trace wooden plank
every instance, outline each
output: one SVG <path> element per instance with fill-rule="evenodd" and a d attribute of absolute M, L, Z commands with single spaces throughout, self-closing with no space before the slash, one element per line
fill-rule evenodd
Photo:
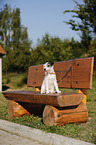
<path fill-rule="evenodd" d="M 46 106 L 43 112 L 43 122 L 47 125 L 51 126 L 56 125 L 60 126 L 65 124 L 66 123 L 73 123 L 78 122 L 76 123 L 86 122 L 88 119 L 88 112 L 86 107 L 82 102 L 80 105 L 76 106 L 73 108 L 68 109 L 64 108 L 66 109 L 63 108 L 63 110 L 59 110 L 56 108 L 52 106 L 48 105 Z"/>
<path fill-rule="evenodd" d="M 59 87 L 72 88 L 87 88 L 91 89 L 92 87 L 92 77 L 93 71 L 94 57 L 89 57 L 91 58 L 86 58 L 71 60 L 67 61 L 55 62 L 54 65 L 54 69 L 56 73 L 58 83 Z M 35 65 L 37 66 L 33 66 L 29 67 L 28 75 L 28 79 L 27 86 L 41 87 L 44 77 L 43 65 Z M 71 66 L 72 64 L 72 72 L 70 68 L 70 71 L 69 69 Z"/>
<path fill-rule="evenodd" d="M 40 87 L 42 84 L 43 78 L 44 78 L 43 65 L 35 65 L 37 66 L 33 66 L 29 67 L 28 73 L 28 77 L 27 86 Z"/>
<path fill-rule="evenodd" d="M 73 80 L 72 84 L 72 88 L 87 88 L 92 89 L 92 81 L 93 69 L 94 57 L 90 58 L 82 59 L 76 59 L 73 66 L 72 75 L 72 80 Z"/>
<path fill-rule="evenodd" d="M 23 102 L 37 104 L 44 104 L 56 106 L 62 107 L 67 106 L 72 106 L 80 104 L 83 98 L 83 94 L 77 93 L 65 93 L 57 94 L 59 93 L 51 94 L 41 94 L 40 92 L 30 91 L 7 91 L 3 92 L 3 93 L 5 97 L 6 98 L 10 100 L 12 100 L 18 102 Z"/>

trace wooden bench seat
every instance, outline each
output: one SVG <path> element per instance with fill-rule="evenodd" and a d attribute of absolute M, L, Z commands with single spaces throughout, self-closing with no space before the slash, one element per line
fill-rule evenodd
<path fill-rule="evenodd" d="M 6 98 L 6 99 L 11 100 L 18 102 L 24 102 L 28 103 L 37 104 L 50 105 L 60 107 L 71 106 L 75 106 L 80 104 L 83 98 L 83 94 L 77 93 L 66 93 L 56 94 L 58 93 L 52 94 L 41 94 L 40 92 L 32 91 L 12 91 L 6 92 L 7 91 L 3 92 L 3 93 Z"/>
<path fill-rule="evenodd" d="M 89 58 L 77 59 L 67 61 L 55 62 L 54 65 L 54 70 L 55 70 L 59 88 L 74 88 L 78 90 L 77 93 L 66 93 L 62 92 L 61 94 L 56 93 L 54 94 L 41 94 L 40 92 L 34 91 L 4 91 L 3 93 L 6 99 L 10 100 L 8 104 L 8 113 L 10 118 L 13 118 L 25 115 L 29 115 L 33 114 L 37 112 L 37 114 L 42 113 L 43 113 L 43 122 L 47 125 L 62 125 L 66 123 L 82 122 L 86 122 L 88 119 L 88 113 L 86 105 L 87 89 L 92 89 L 92 76 L 93 72 L 94 57 Z M 30 66 L 28 72 L 28 77 L 27 86 L 30 87 L 34 87 L 40 89 L 41 86 L 43 81 L 44 77 L 43 65 L 38 65 L 34 66 Z"/>

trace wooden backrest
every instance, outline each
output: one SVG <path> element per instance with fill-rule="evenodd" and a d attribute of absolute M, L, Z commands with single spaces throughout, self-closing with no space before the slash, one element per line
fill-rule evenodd
<path fill-rule="evenodd" d="M 55 70 L 58 83 L 59 87 L 70 88 L 83 88 L 92 89 L 92 77 L 93 71 L 94 57 L 89 57 L 91 58 L 74 59 L 74 60 L 65 61 L 55 62 L 54 65 L 54 70 Z M 28 77 L 27 86 L 40 87 L 41 87 L 44 77 L 43 65 L 36 65 L 34 66 L 30 66 L 28 72 Z"/>

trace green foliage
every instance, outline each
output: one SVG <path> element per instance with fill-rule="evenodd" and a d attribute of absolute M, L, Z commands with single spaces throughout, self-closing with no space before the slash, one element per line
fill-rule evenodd
<path fill-rule="evenodd" d="M 27 32 L 27 28 L 26 28 L 21 25 L 20 16 L 20 10 L 21 9 L 17 8 L 12 9 L 6 4 L 3 9 L 0 10 L 0 43 L 4 49 L 6 53 L 6 55 L 3 59 L 3 71 L 6 72 L 22 72 L 27 70 L 30 62 L 30 57 L 31 41 L 29 41 Z"/>
<path fill-rule="evenodd" d="M 76 58 L 81 56 L 82 55 L 82 51 L 81 51 L 82 49 L 81 44 L 79 42 L 75 41 L 74 41 L 73 37 L 71 41 L 66 39 L 64 40 L 62 40 L 58 37 L 53 37 L 48 34 L 45 34 L 45 36 L 43 36 L 41 40 L 39 38 L 37 46 L 34 50 L 33 49 L 31 54 L 32 62 L 31 64 L 42 64 L 46 62 L 47 61 L 55 62 L 58 61 L 62 61 Z"/>
<path fill-rule="evenodd" d="M 23 78 L 18 82 L 17 83 L 17 87 L 21 87 L 25 85 L 26 83 L 27 85 L 27 74 L 24 74 Z"/>
<path fill-rule="evenodd" d="M 10 78 L 7 78 L 6 80 L 6 84 L 9 84 L 10 82 Z"/>
<path fill-rule="evenodd" d="M 17 73 L 9 73 L 5 75 L 4 74 L 3 81 L 3 86 L 5 86 L 6 88 L 6 86 L 13 90 L 19 88 L 20 90 L 21 87 L 25 87 L 27 83 L 27 78 L 28 74 L 26 73 L 21 73 L 17 75 Z M 7 85 L 7 81 L 9 79 L 10 81 Z"/>
<path fill-rule="evenodd" d="M 88 52 L 88 56 L 94 56 L 94 69 L 96 72 L 96 37 L 92 42 L 91 40 L 90 48 Z"/>
<path fill-rule="evenodd" d="M 75 13 L 72 15 L 72 19 L 71 19 L 67 22 L 64 23 L 68 23 L 66 24 L 71 25 L 71 29 L 77 31 L 79 31 L 79 35 L 81 32 L 81 42 L 84 47 L 83 50 L 84 48 L 86 53 L 87 52 L 91 41 L 92 39 L 93 37 L 94 39 L 94 33 L 96 36 L 96 1 L 94 0 L 83 0 L 82 4 L 80 4 L 75 0 L 74 1 L 76 5 L 74 10 L 66 10 L 65 9 L 64 14 L 68 12 L 69 14 L 70 12 Z"/>
<path fill-rule="evenodd" d="M 81 23 L 76 23 L 74 19 L 68 21 L 67 23 L 71 25 L 73 30 L 80 31 L 81 31 L 81 38 L 82 36 L 81 42 L 75 41 L 73 37 L 71 40 L 66 39 L 62 40 L 57 36 L 50 36 L 49 34 L 45 34 L 41 39 L 42 40 L 38 39 L 36 48 L 31 48 L 31 43 L 32 43 L 28 38 L 27 28 L 21 25 L 20 13 L 20 9 L 16 8 L 12 9 L 6 4 L 3 9 L 0 10 L 0 43 L 4 49 L 6 53 L 6 54 L 3 58 L 3 71 L 4 73 L 13 72 L 23 72 L 27 71 L 29 66 L 32 65 L 42 64 L 48 61 L 54 62 L 58 61 L 62 61 L 76 58 L 85 57 L 93 57 L 94 55 L 95 61 L 94 69 L 96 69 L 96 39 L 91 40 L 92 33 L 95 33 L 95 29 L 96 25 L 94 26 L 96 19 L 94 21 L 94 16 L 91 21 L 90 18 L 92 14 L 94 15 L 95 10 L 93 5 L 94 4 L 95 6 L 95 2 L 91 0 L 88 1 L 90 2 L 86 1 L 81 5 L 79 4 L 75 1 L 77 7 L 76 10 L 72 10 L 72 11 L 68 10 L 63 13 L 72 12 L 76 14 L 77 15 L 73 15 L 73 17 L 81 19 Z M 86 16 L 88 13 L 89 12 L 89 16 Z M 89 2 L 91 4 L 89 8 Z M 91 11 L 90 8 L 94 10 Z M 89 9 L 90 11 L 88 11 L 88 7 Z"/>

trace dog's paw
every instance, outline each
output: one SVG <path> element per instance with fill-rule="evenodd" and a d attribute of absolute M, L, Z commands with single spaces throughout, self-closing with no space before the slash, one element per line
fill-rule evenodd
<path fill-rule="evenodd" d="M 41 92 L 39 92 L 42 94 L 45 94 Z"/>
<path fill-rule="evenodd" d="M 61 91 L 56 92 L 59 93 L 61 93 Z"/>
<path fill-rule="evenodd" d="M 46 92 L 42 91 L 39 93 L 43 94 Z"/>
<path fill-rule="evenodd" d="M 53 91 L 51 93 L 55 94 L 57 92 Z"/>

